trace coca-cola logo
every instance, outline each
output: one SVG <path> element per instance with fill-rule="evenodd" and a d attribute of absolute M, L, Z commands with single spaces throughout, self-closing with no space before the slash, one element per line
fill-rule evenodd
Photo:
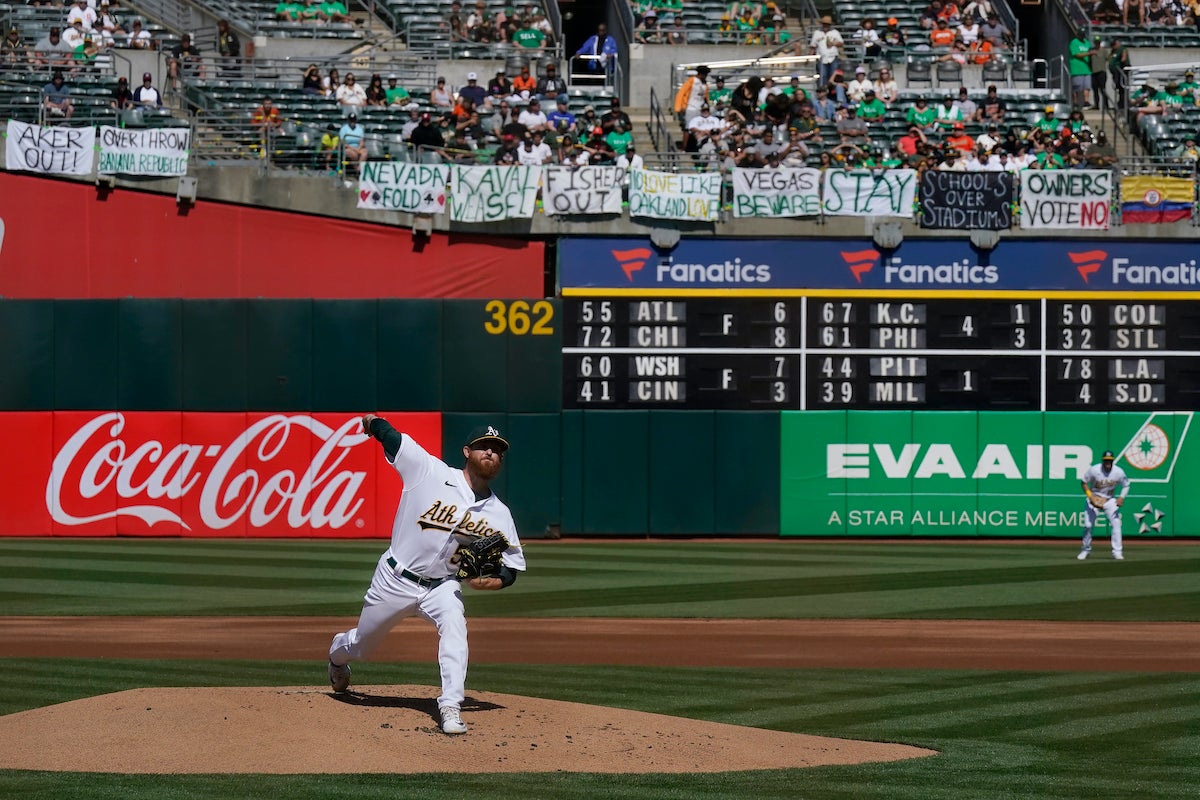
<path fill-rule="evenodd" d="M 168 444 L 156 439 L 125 441 L 126 415 L 116 412 L 102 414 L 81 425 L 55 454 L 45 492 L 46 509 L 57 524 L 77 526 L 122 516 L 137 518 L 152 526 L 165 521 L 191 531 L 191 526 L 171 506 L 194 497 L 196 514 L 204 526 L 218 532 L 244 519 L 249 528 L 263 528 L 282 515 L 289 527 L 337 530 L 352 521 L 366 502 L 360 494 L 367 473 L 344 467 L 351 448 L 365 442 L 358 417 L 347 417 L 336 429 L 306 414 L 275 414 L 253 422 L 228 441 Z M 116 490 L 116 507 L 100 508 L 96 498 Z M 305 464 L 296 463 L 296 450 L 312 455 Z M 297 437 L 310 437 L 307 442 L 296 442 Z"/>

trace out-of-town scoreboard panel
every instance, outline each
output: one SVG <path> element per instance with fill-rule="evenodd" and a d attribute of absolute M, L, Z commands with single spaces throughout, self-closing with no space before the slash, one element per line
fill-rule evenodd
<path fill-rule="evenodd" d="M 1200 303 L 1190 300 L 1021 295 L 1010 297 L 967 298 L 838 296 L 725 297 L 715 296 L 571 296 L 563 299 L 564 408 L 831 409 L 1191 410 L 1200 407 Z"/>

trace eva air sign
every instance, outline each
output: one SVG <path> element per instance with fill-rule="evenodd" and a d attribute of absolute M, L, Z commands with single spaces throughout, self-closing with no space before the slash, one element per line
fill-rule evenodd
<path fill-rule="evenodd" d="M 1124 511 L 1125 535 L 1200 536 L 1200 510 L 1184 489 L 1177 503 L 1173 487 L 1200 486 L 1200 444 L 1190 443 L 1200 432 L 1191 433 L 1192 412 L 1117 413 L 816 411 L 783 413 L 781 435 L 781 528 L 783 535 L 944 536 L 1078 536 L 1084 504 L 1078 478 L 1107 448 L 1119 453 L 1117 462 L 1133 482 Z"/>

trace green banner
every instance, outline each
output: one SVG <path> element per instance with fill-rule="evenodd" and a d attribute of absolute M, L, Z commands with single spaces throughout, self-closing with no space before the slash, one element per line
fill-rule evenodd
<path fill-rule="evenodd" d="M 1080 534 L 1085 503 L 1078 478 L 1108 448 L 1118 454 L 1117 463 L 1132 480 L 1123 514 L 1125 536 L 1200 537 L 1200 504 L 1188 501 L 1187 490 L 1200 485 L 1200 430 L 1192 431 L 1193 412 L 1128 413 L 853 411 L 800 411 L 781 414 L 781 534 L 785 536 L 1016 536 L 1075 537 Z M 1176 500 L 1175 485 L 1186 488 Z"/>

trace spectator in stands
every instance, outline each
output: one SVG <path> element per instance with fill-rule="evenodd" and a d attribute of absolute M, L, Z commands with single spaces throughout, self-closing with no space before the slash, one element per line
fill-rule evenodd
<path fill-rule="evenodd" d="M 710 71 L 709 67 L 701 65 L 695 69 L 695 74 L 686 78 L 675 95 L 673 107 L 676 113 L 685 121 L 690 120 L 699 113 L 699 107 L 710 102 L 707 80 Z"/>
<path fill-rule="evenodd" d="M 114 45 L 118 37 L 126 37 L 126 32 L 120 23 L 109 0 L 102 0 L 95 28 L 95 34 L 104 46 L 109 47 Z"/>
<path fill-rule="evenodd" d="M 613 97 L 610 101 L 610 110 L 601 117 L 600 124 L 606 134 L 615 128 L 618 122 L 622 124 L 625 130 L 632 131 L 632 121 L 628 114 L 622 109 L 619 97 Z"/>
<path fill-rule="evenodd" d="M 899 25 L 899 21 L 897 17 L 892 17 L 887 20 L 887 27 L 881 32 L 880 37 L 883 44 L 889 48 L 903 48 L 906 44 L 906 37 Z"/>
<path fill-rule="evenodd" d="M 657 44 L 662 42 L 662 32 L 658 25 L 658 19 L 657 12 L 651 7 L 642 17 L 634 32 L 634 41 L 639 43 L 648 44 Z"/>
<path fill-rule="evenodd" d="M 519 147 L 517 144 L 518 139 L 513 134 L 509 133 L 502 137 L 501 144 L 496 150 L 493 155 L 492 163 L 496 165 L 511 166 L 519 163 Z"/>
<path fill-rule="evenodd" d="M 468 15 L 465 22 L 466 34 L 474 42 L 491 41 L 490 34 L 482 32 L 488 25 L 489 21 L 484 0 L 477 0 L 474 8 Z"/>
<path fill-rule="evenodd" d="M 766 162 L 758 150 L 757 145 L 750 144 L 739 144 L 730 150 L 725 159 L 722 166 L 726 171 L 736 168 L 760 169 L 766 166 Z"/>
<path fill-rule="evenodd" d="M 377 73 L 373 73 L 366 89 L 366 105 L 376 107 L 385 107 L 387 104 L 387 93 L 382 81 L 382 77 Z"/>
<path fill-rule="evenodd" d="M 539 130 L 544 132 L 548 129 L 549 125 L 546 115 L 541 108 L 540 100 L 535 96 L 530 99 L 528 106 L 519 113 L 517 121 L 529 131 Z"/>
<path fill-rule="evenodd" d="M 946 146 L 952 147 L 958 150 L 964 155 L 975 150 L 976 144 L 975 140 L 965 132 L 965 124 L 961 121 L 953 123 L 950 133 L 945 140 Z"/>
<path fill-rule="evenodd" d="M 576 131 L 576 116 L 569 111 L 569 97 L 565 94 L 561 94 L 556 99 L 556 108 L 547 114 L 547 121 L 550 129 L 560 136 L 565 135 L 574 135 Z"/>
<path fill-rule="evenodd" d="M 788 127 L 788 139 L 778 154 L 780 166 L 799 167 L 805 166 L 805 160 L 810 154 L 809 148 L 803 137 L 805 132 L 799 127 Z M 811 105 L 806 112 L 811 119 Z M 814 140 L 819 142 L 819 130 Z"/>
<path fill-rule="evenodd" d="M 1155 26 L 1176 25 L 1176 20 L 1173 8 L 1164 6 L 1160 0 L 1149 0 L 1149 4 L 1146 8 L 1145 13 L 1145 24 L 1148 26 Z"/>
<path fill-rule="evenodd" d="M 878 80 L 874 82 L 874 88 L 878 97 L 885 105 L 890 107 L 899 97 L 899 88 L 897 83 L 893 77 L 890 69 L 886 67 L 882 67 L 879 71 L 879 76 Z"/>
<path fill-rule="evenodd" d="M 714 138 L 719 138 L 726 126 L 723 120 L 712 115 L 709 104 L 703 104 L 698 114 L 687 122 L 687 133 L 684 149 L 689 152 L 698 152 Z"/>
<path fill-rule="evenodd" d="M 302 91 L 305 95 L 314 96 L 320 96 L 325 94 L 319 69 L 316 64 L 310 64 L 304 71 L 302 79 Z"/>
<path fill-rule="evenodd" d="M 969 0 L 962 10 L 962 18 L 964 22 L 971 21 L 981 24 L 990 16 L 994 14 L 995 10 L 991 0 Z"/>
<path fill-rule="evenodd" d="M 858 117 L 868 123 L 877 122 L 882 120 L 886 114 L 886 105 L 878 98 L 877 93 L 874 89 L 870 89 L 865 93 L 863 102 L 858 107 Z"/>
<path fill-rule="evenodd" d="M 849 102 L 858 103 L 862 102 L 867 91 L 873 91 L 875 87 L 868 77 L 865 67 L 861 66 L 856 68 L 854 78 L 846 86 L 846 92 Z"/>
<path fill-rule="evenodd" d="M 607 26 L 602 23 L 597 26 L 597 32 L 586 40 L 576 52 L 575 57 L 584 59 L 586 68 L 590 71 L 597 73 L 607 73 L 615 61 L 618 51 L 616 39 L 608 34 Z"/>
<path fill-rule="evenodd" d="M 615 161 L 615 165 L 627 170 L 644 169 L 644 161 L 641 155 L 636 153 L 636 143 L 630 142 L 626 148 L 625 152 L 619 155 Z M 625 180 L 627 186 L 628 177 Z"/>
<path fill-rule="evenodd" d="M 612 127 L 605 135 L 605 139 L 617 154 L 618 156 L 624 154 L 628 146 L 632 143 L 633 139 L 632 132 L 619 118 L 613 122 Z"/>
<path fill-rule="evenodd" d="M 128 83 L 128 79 L 122 76 L 113 90 L 110 99 L 109 104 L 112 109 L 119 111 L 134 108 L 133 96 Z"/>
<path fill-rule="evenodd" d="M 760 39 L 759 35 L 760 21 L 759 15 L 761 6 L 751 3 L 742 3 L 739 15 L 732 21 L 743 44 L 760 44 Z"/>
<path fill-rule="evenodd" d="M 989 85 L 985 97 L 979 107 L 975 116 L 975 121 L 1001 124 L 1005 121 L 1006 106 L 1002 98 L 998 94 L 996 85 Z"/>
<path fill-rule="evenodd" d="M 281 130 L 283 120 L 279 108 L 275 106 L 271 97 L 267 95 L 262 98 L 261 104 L 255 110 L 251 119 L 251 125 L 259 132 L 261 140 L 266 143 Z"/>
<path fill-rule="evenodd" d="M 909 124 L 918 127 L 923 133 L 931 133 L 938 130 L 938 110 L 928 105 L 925 96 L 919 96 L 914 100 L 914 105 L 909 108 L 906 114 L 906 119 Z"/>
<path fill-rule="evenodd" d="M 919 24 L 923 29 L 931 31 L 936 28 L 938 19 L 941 18 L 942 4 L 940 0 L 930 0 L 929 4 L 921 13 L 919 19 Z"/>
<path fill-rule="evenodd" d="M 848 104 L 849 100 L 846 83 L 842 71 L 838 70 L 834 74 L 828 86 L 831 98 L 841 106 Z"/>
<path fill-rule="evenodd" d="M 62 41 L 72 54 L 75 52 L 83 42 L 85 33 L 83 29 L 83 21 L 77 18 L 75 21 L 67 25 L 62 33 Z"/>
<path fill-rule="evenodd" d="M 553 156 L 552 150 L 544 141 L 544 132 L 535 130 L 525 137 L 517 153 L 518 163 L 524 166 L 538 166 L 550 163 Z"/>
<path fill-rule="evenodd" d="M 943 51 L 948 49 L 953 46 L 957 39 L 956 32 L 949 27 L 948 20 L 943 17 L 939 17 L 936 22 L 936 26 L 930 31 L 929 38 L 930 45 L 933 49 Z"/>
<path fill-rule="evenodd" d="M 46 35 L 35 44 L 33 53 L 35 66 L 64 66 L 68 63 L 72 49 L 62 40 L 59 27 L 51 27 Z"/>
<path fill-rule="evenodd" d="M 817 56 L 818 66 L 818 85 L 825 84 L 831 81 L 838 64 L 844 45 L 844 41 L 841 35 L 833 26 L 833 18 L 827 15 L 820 18 L 820 28 L 814 32 L 809 43 L 809 54 Z"/>
<path fill-rule="evenodd" d="M 154 87 L 151 73 L 147 72 L 142 75 L 142 84 L 137 88 L 133 90 L 133 101 L 135 105 L 141 107 L 158 108 L 163 106 L 161 93 Z"/>
<path fill-rule="evenodd" d="M 299 22 L 306 9 L 306 4 L 295 0 L 281 0 L 277 5 L 274 12 L 277 21 L 288 22 Z"/>
<path fill-rule="evenodd" d="M 323 85 L 326 96 L 332 97 L 336 98 L 336 94 L 342 83 L 339 72 L 336 68 L 331 68 L 323 81 Z"/>
<path fill-rule="evenodd" d="M 786 16 L 775 2 L 767 2 L 762 13 L 760 26 L 763 31 L 763 44 L 785 44 L 791 40 L 791 35 L 787 29 Z"/>
<path fill-rule="evenodd" d="M 462 43 L 472 41 L 466 31 L 462 18 L 452 13 L 447 20 L 447 25 L 451 43 Z"/>
<path fill-rule="evenodd" d="M 846 116 L 836 124 L 836 128 L 842 144 L 851 144 L 858 145 L 868 143 L 868 126 L 865 120 L 858 118 L 856 106 L 852 105 L 846 109 Z"/>
<path fill-rule="evenodd" d="M 962 172 L 966 171 L 965 164 L 961 158 L 961 151 L 948 146 L 943 150 L 941 159 L 935 168 L 937 171 L 955 171 Z"/>
<path fill-rule="evenodd" d="M 135 18 L 132 22 L 132 28 L 128 36 L 127 43 L 130 48 L 142 50 L 150 49 L 152 46 L 152 37 L 149 31 L 143 29 L 142 21 Z"/>
<path fill-rule="evenodd" d="M 1135 26 L 1141 26 L 1145 24 L 1145 8 L 1143 0 L 1125 0 L 1122 6 L 1122 24 L 1128 26 L 1131 24 Z M 1132 16 L 1132 24 L 1130 21 Z"/>
<path fill-rule="evenodd" d="M 911 158 L 917 155 L 923 146 L 929 142 L 921 128 L 915 125 L 910 125 L 905 134 L 897 139 L 895 145 L 895 150 L 907 159 Z"/>
<path fill-rule="evenodd" d="M 434 89 L 430 92 L 430 102 L 437 110 L 449 110 L 453 108 L 453 95 L 447 87 L 445 77 L 438 76 Z"/>
<path fill-rule="evenodd" d="M 581 143 L 586 143 L 586 137 L 590 135 L 590 131 L 596 127 L 600 127 L 600 118 L 597 114 L 593 105 L 588 104 L 584 106 L 582 113 L 578 116 L 576 124 L 577 129 L 580 133 L 580 139 Z"/>
<path fill-rule="evenodd" d="M 987 123 L 985 132 L 979 135 L 976 140 L 976 145 L 987 153 L 989 153 L 1002 142 L 999 132 L 997 123 L 993 122 Z"/>
<path fill-rule="evenodd" d="M 27 56 L 27 49 L 17 27 L 10 27 L 4 39 L 0 41 L 0 63 L 8 65 L 20 65 L 25 63 Z"/>
<path fill-rule="evenodd" d="M 349 22 L 349 12 L 347 6 L 340 0 L 322 0 L 318 5 L 318 19 L 329 22 L 338 23 Z"/>
<path fill-rule="evenodd" d="M 568 89 L 566 81 L 557 75 L 557 67 L 554 63 L 550 63 L 545 66 L 543 75 L 537 81 L 535 89 L 537 95 L 545 101 L 555 101 L 559 95 L 567 94 Z"/>
<path fill-rule="evenodd" d="M 530 69 L 528 65 L 523 65 L 520 69 L 519 74 L 512 81 L 512 85 L 513 95 L 523 99 L 527 99 L 536 94 L 536 80 L 530 75 Z"/>
<path fill-rule="evenodd" d="M 193 44 L 190 35 L 185 33 L 181 37 L 181 41 L 171 49 L 171 55 L 168 61 L 168 78 L 175 89 L 179 88 L 181 79 L 196 77 L 203 78 L 204 73 L 201 53 Z"/>
<path fill-rule="evenodd" d="M 965 122 L 966 118 L 961 109 L 955 101 L 953 96 L 947 94 L 943 98 L 943 103 L 936 108 L 937 121 L 938 129 L 944 132 L 951 131 L 955 122 Z"/>
<path fill-rule="evenodd" d="M 663 27 L 663 42 L 670 45 L 686 45 L 688 42 L 688 35 L 683 18 L 681 14 L 676 14 L 670 22 Z"/>
<path fill-rule="evenodd" d="M 346 178 L 356 177 L 361 171 L 361 166 L 367 159 L 367 150 L 365 145 L 366 131 L 358 121 L 357 113 L 349 113 L 346 117 L 346 122 L 341 126 L 338 136 L 342 149 L 342 154 Z"/>
<path fill-rule="evenodd" d="M 960 10 L 955 0 L 943 0 L 941 10 L 938 17 L 946 19 L 949 25 L 953 28 L 957 28 L 962 22 Z"/>
<path fill-rule="evenodd" d="M 83 31 L 89 33 L 94 31 L 98 15 L 94 7 L 89 5 L 87 0 L 75 0 L 75 3 L 68 13 L 66 21 L 68 25 L 72 25 L 77 21 L 82 23 Z"/>
<path fill-rule="evenodd" d="M 489 135 L 500 141 L 505 132 L 514 132 L 519 125 L 516 114 L 512 109 L 510 103 L 507 99 L 501 99 L 498 104 L 496 112 L 490 118 L 485 127 Z M 521 128 L 522 134 L 525 129 Z"/>
<path fill-rule="evenodd" d="M 409 140 L 415 147 L 440 148 L 445 145 L 445 141 L 437 126 L 433 125 L 430 112 L 421 112 L 417 126 L 410 135 Z"/>
<path fill-rule="evenodd" d="M 240 39 L 235 31 L 230 26 L 228 20 L 222 19 L 217 22 L 217 47 L 219 56 L 218 73 L 224 76 L 228 76 L 240 74 L 241 68 L 241 50 Z"/>
<path fill-rule="evenodd" d="M 55 69 L 51 82 L 44 86 L 42 90 L 43 106 L 48 117 L 68 119 L 73 115 L 74 107 L 71 98 L 71 87 L 65 83 L 65 77 L 61 69 Z"/>
<path fill-rule="evenodd" d="M 818 85 L 815 91 L 816 97 L 812 102 L 815 118 L 820 122 L 829 122 L 833 120 L 836 114 L 837 109 L 837 105 L 829 96 L 829 92 L 828 88 L 822 85 Z"/>
<path fill-rule="evenodd" d="M 1095 51 L 1093 44 L 1084 34 L 1078 34 L 1068 43 L 1068 68 L 1071 79 L 1073 105 L 1077 107 L 1086 107 L 1090 106 L 1091 76 L 1091 57 Z"/>
<path fill-rule="evenodd" d="M 354 114 L 356 119 L 359 110 L 365 107 L 367 103 L 366 93 L 364 89 L 357 81 L 354 73 L 348 73 L 343 83 L 336 88 L 335 98 L 344 116 Z"/>
<path fill-rule="evenodd" d="M 512 36 L 512 42 L 516 45 L 528 49 L 540 49 L 544 47 L 546 42 L 545 34 L 540 30 L 533 26 L 533 20 L 527 17 L 522 19 L 519 27 Z"/>
<path fill-rule="evenodd" d="M 472 71 L 467 74 L 467 85 L 460 88 L 458 94 L 460 100 L 464 98 L 469 99 L 476 109 L 487 109 L 490 103 L 490 99 L 486 90 L 482 87 L 478 85 L 478 77 L 476 72 Z"/>
<path fill-rule="evenodd" d="M 975 121 L 978 113 L 978 105 L 970 98 L 968 90 L 965 86 L 960 86 L 955 104 L 959 109 L 965 122 L 970 122 Z"/>
<path fill-rule="evenodd" d="M 73 54 L 74 64 L 78 67 L 93 67 L 102 48 L 91 33 L 85 33 L 83 40 L 76 48 Z"/>
<path fill-rule="evenodd" d="M 879 32 L 875 27 L 874 20 L 868 17 L 863 19 L 858 30 L 854 33 L 853 38 L 856 43 L 863 48 L 863 52 L 866 58 L 871 59 L 877 58 L 882 53 L 882 39 Z"/>
<path fill-rule="evenodd" d="M 615 152 L 605 139 L 601 128 L 597 127 L 592 130 L 591 136 L 583 147 L 588 154 L 588 164 L 601 166 L 614 165 L 617 157 Z"/>

